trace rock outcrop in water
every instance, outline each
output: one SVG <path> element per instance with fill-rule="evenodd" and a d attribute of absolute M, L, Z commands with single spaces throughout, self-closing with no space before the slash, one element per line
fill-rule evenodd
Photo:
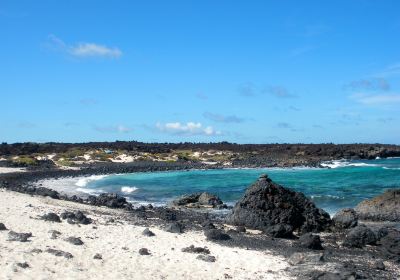
<path fill-rule="evenodd" d="M 391 189 L 378 196 L 368 200 L 365 200 L 358 204 L 355 209 L 360 219 L 364 220 L 383 221 L 387 221 L 400 222 L 400 189 Z"/>
<path fill-rule="evenodd" d="M 200 192 L 191 194 L 187 195 L 184 195 L 173 201 L 172 204 L 174 206 L 181 206 L 193 208 L 204 207 L 220 207 L 224 205 L 221 199 L 217 196 L 216 195 L 205 192 Z"/>
<path fill-rule="evenodd" d="M 325 230 L 330 226 L 331 222 L 329 214 L 322 210 L 316 207 L 314 203 L 303 194 L 283 187 L 275 183 L 266 175 L 261 175 L 257 182 L 247 189 L 243 197 L 235 206 L 232 212 L 227 218 L 227 222 L 234 225 L 239 225 L 268 232 L 270 228 L 281 224 L 287 228 L 291 228 L 292 231 L 297 230 L 302 233 L 309 232 L 317 232 Z"/>

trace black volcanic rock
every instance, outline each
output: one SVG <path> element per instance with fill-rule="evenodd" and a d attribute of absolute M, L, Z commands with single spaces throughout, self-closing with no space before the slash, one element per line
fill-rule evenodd
<path fill-rule="evenodd" d="M 234 207 L 232 213 L 228 215 L 226 221 L 231 224 L 238 226 L 243 226 L 268 232 L 269 228 L 277 225 L 288 226 L 292 227 L 292 230 L 298 230 L 303 233 L 308 232 L 318 232 L 326 229 L 331 225 L 331 220 L 328 213 L 316 207 L 314 203 L 303 194 L 283 187 L 275 183 L 266 175 L 261 175 L 257 182 L 249 187 L 242 198 Z"/>
<path fill-rule="evenodd" d="M 2 223 L 0 223 L 0 231 L 7 230 L 6 226 Z"/>
<path fill-rule="evenodd" d="M 48 213 L 42 216 L 41 219 L 45 221 L 54 222 L 60 223 L 61 221 L 60 217 L 55 213 L 49 212 L 51 213 Z"/>
<path fill-rule="evenodd" d="M 300 236 L 299 240 L 300 246 L 308 249 L 319 250 L 323 250 L 322 243 L 321 245 L 321 240 L 319 235 L 315 235 L 311 233 L 307 233 L 301 236 Z"/>
<path fill-rule="evenodd" d="M 348 208 L 344 208 L 335 214 L 332 220 L 335 227 L 335 228 L 340 229 L 346 229 L 351 228 L 357 226 L 358 222 L 358 218 L 357 214 L 354 209 Z"/>
<path fill-rule="evenodd" d="M 200 193 L 196 193 L 182 196 L 172 201 L 172 205 L 175 206 L 196 207 L 203 207 L 207 206 L 218 207 L 218 206 L 223 204 L 222 200 L 217 196 L 216 195 L 205 192 L 198 192 Z"/>
<path fill-rule="evenodd" d="M 104 206 L 112 208 L 125 208 L 125 207 L 130 204 L 125 200 L 127 199 L 115 193 L 103 193 L 98 196 L 89 196 L 87 199 L 88 203 L 92 205 L 99 206 Z"/>
<path fill-rule="evenodd" d="M 73 223 L 82 224 L 86 225 L 92 223 L 92 220 L 89 218 L 82 212 L 78 210 L 79 211 L 72 212 L 66 211 L 62 213 L 61 213 L 60 217 L 63 219 L 67 219 L 68 221 Z"/>
<path fill-rule="evenodd" d="M 205 230 L 204 233 L 208 240 L 229 240 L 230 238 L 230 236 L 222 231 L 223 230 L 215 229 L 208 229 L 210 230 Z"/>
<path fill-rule="evenodd" d="M 368 227 L 364 225 L 360 225 L 350 230 L 349 230 L 343 242 L 343 246 L 348 247 L 354 247 L 361 248 L 366 245 L 372 245 L 376 243 L 377 242 L 377 238 L 374 232 Z"/>
<path fill-rule="evenodd" d="M 400 189 L 392 189 L 388 190 L 381 195 L 380 195 L 368 200 L 365 200 L 358 204 L 355 209 L 360 219 L 364 220 L 383 221 L 387 221 L 400 222 Z"/>

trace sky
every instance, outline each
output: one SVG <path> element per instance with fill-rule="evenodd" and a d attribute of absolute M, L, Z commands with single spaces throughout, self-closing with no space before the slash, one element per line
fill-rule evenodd
<path fill-rule="evenodd" d="M 400 0 L 268 1 L 206 1 L 93 1 L 89 0 L 39 1 L 0 0 L 0 142 L 74 142 L 132 140 L 150 142 L 215 142 L 226 141 L 240 143 L 400 143 Z"/>

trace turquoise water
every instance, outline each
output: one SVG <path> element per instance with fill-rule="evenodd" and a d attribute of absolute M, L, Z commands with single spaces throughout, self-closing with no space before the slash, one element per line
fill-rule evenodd
<path fill-rule="evenodd" d="M 388 188 L 400 187 L 400 157 L 391 159 L 381 159 L 366 161 L 336 161 L 325 165 L 334 168 L 304 168 L 282 169 L 235 169 L 213 170 L 200 170 L 169 172 L 139 173 L 108 176 L 97 180 L 87 180 L 86 184 L 81 185 L 86 191 L 95 193 L 106 192 L 117 192 L 123 195 L 133 202 L 146 203 L 165 204 L 180 195 L 200 191 L 207 191 L 219 195 L 223 201 L 233 204 L 242 196 L 246 188 L 257 179 L 260 174 L 266 173 L 276 182 L 290 188 L 302 192 L 312 199 L 317 205 L 330 213 L 334 213 L 339 209 L 345 207 L 353 207 L 362 200 L 378 195 Z"/>

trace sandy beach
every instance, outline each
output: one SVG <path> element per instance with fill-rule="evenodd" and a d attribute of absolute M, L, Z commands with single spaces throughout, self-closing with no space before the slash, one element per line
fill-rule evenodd
<path fill-rule="evenodd" d="M 283 258 L 266 251 L 259 251 L 223 246 L 206 240 L 202 232 L 190 231 L 180 234 L 169 233 L 157 227 L 149 228 L 156 236 L 149 237 L 142 234 L 145 227 L 135 225 L 135 221 L 126 219 L 124 211 L 78 204 L 71 202 L 21 194 L 0 189 L 0 221 L 9 229 L 0 231 L 0 278 L 5 279 L 232 279 L 291 279 L 284 271 L 289 265 Z M 88 225 L 68 224 L 65 219 L 60 223 L 41 220 L 41 216 L 50 212 L 61 214 L 64 210 L 72 211 L 80 209 L 94 222 Z M 207 262 L 196 258 L 199 254 L 182 252 L 181 249 L 191 245 L 198 247 L 207 247 L 210 251 L 210 255 L 215 257 L 215 262 Z M 28 242 L 8 241 L 9 230 L 17 232 L 31 232 L 32 236 Z M 60 250 L 72 254 L 72 259 L 47 253 L 48 249 Z M 73 245 L 64 240 L 69 237 L 78 237 L 83 241 L 83 245 Z M 50 230 L 55 230 L 61 233 L 56 239 L 51 239 Z M 147 248 L 151 255 L 139 255 L 140 248 Z M 95 254 L 100 254 L 103 259 L 94 259 Z"/>

